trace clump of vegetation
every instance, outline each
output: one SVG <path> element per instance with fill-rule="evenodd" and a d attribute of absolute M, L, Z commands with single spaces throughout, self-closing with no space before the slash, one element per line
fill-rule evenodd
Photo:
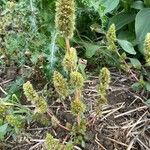
<path fill-rule="evenodd" d="M 99 88 L 98 86 L 99 97 L 96 104 L 96 110 L 97 114 L 101 114 L 102 106 L 106 104 L 107 104 L 106 90 L 109 88 L 109 85 L 111 81 L 110 73 L 108 69 L 104 67 L 104 68 L 101 69 L 99 77 L 100 83 Z"/>
<path fill-rule="evenodd" d="M 16 141 L 19 135 L 24 136 L 24 132 L 30 128 L 37 126 L 44 131 L 42 136 L 46 139 L 36 140 L 40 143 L 34 146 L 40 146 L 46 150 L 67 150 L 80 149 L 79 146 L 86 150 L 86 143 L 88 139 L 89 130 L 95 130 L 97 121 L 105 119 L 113 113 L 120 113 L 121 111 L 112 110 L 112 111 L 107 110 L 111 106 L 105 107 L 109 102 L 107 93 L 112 80 L 114 84 L 119 78 L 115 81 L 111 77 L 111 73 L 109 67 L 129 75 L 125 82 L 129 80 L 128 84 L 132 83 L 132 87 L 136 92 L 135 96 L 136 100 L 131 103 L 133 105 L 139 98 L 144 104 L 149 105 L 150 87 L 150 23 L 148 19 L 150 12 L 150 5 L 149 0 L 133 1 L 135 0 L 117 0 L 110 2 L 110 0 L 101 1 L 91 0 L 32 0 L 28 1 L 20 0 L 2 0 L 0 3 L 0 18 L 1 16 L 0 28 L 0 98 L 0 116 L 0 141 L 11 149 L 11 140 Z M 90 89 L 90 94 L 97 93 L 90 100 L 90 109 L 89 104 L 86 100 L 86 86 L 88 75 L 100 75 L 94 79 L 96 83 L 93 90 Z M 101 148 L 106 149 L 103 145 L 96 134 L 94 140 Z M 116 142 L 123 146 L 127 147 L 125 142 Z M 99 119 L 104 113 L 108 113 L 105 118 Z M 114 142 L 117 137 L 112 137 L 111 141 Z M 130 128 L 128 134 L 134 129 Z M 120 115 L 115 115 L 114 120 Z M 143 95 L 143 99 L 137 95 Z M 5 138 L 8 143 L 5 144 Z M 143 144 L 142 147 L 148 147 Z M 100 138 L 102 133 L 100 132 Z"/>

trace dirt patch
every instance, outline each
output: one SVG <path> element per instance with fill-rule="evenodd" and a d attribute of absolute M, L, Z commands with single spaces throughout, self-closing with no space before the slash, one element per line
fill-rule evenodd
<path fill-rule="evenodd" d="M 77 150 L 115 150 L 113 149 L 122 150 L 150 150 L 150 113 L 149 108 L 144 102 L 143 98 L 138 95 L 132 91 L 130 87 L 132 80 L 118 73 L 112 73 L 112 82 L 110 87 L 108 90 L 108 105 L 103 107 L 102 116 L 98 117 L 94 125 L 87 128 L 85 142 L 85 149 L 78 146 L 73 149 Z M 45 127 L 35 122 L 32 124 L 30 124 L 22 134 L 18 136 L 16 142 L 11 140 L 9 137 L 3 144 L 3 146 L 5 142 L 4 150 L 41 150 L 42 148 L 43 140 L 47 132 L 51 133 L 55 137 L 63 141 L 66 136 L 69 136 L 69 132 L 67 132 L 59 127 L 55 128 L 50 125 Z M 99 82 L 98 77 L 90 76 L 85 83 L 85 87 L 83 91 L 84 101 L 87 106 L 87 111 L 86 113 L 88 119 L 89 115 L 94 113 L 95 102 L 98 96 L 97 89 L 97 85 Z M 60 103 L 53 98 L 49 102 L 49 106 L 64 126 L 66 122 L 74 123 L 74 119 L 70 113 L 69 109 L 70 107 L 70 98 L 66 102 L 66 108 Z"/>

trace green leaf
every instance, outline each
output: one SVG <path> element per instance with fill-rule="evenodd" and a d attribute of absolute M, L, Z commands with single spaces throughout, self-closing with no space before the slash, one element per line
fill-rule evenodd
<path fill-rule="evenodd" d="M 95 44 L 89 43 L 84 42 L 83 45 L 86 49 L 86 56 L 87 58 L 91 58 L 96 52 L 100 47 L 100 46 Z"/>
<path fill-rule="evenodd" d="M 146 82 L 146 90 L 149 91 L 150 91 L 150 83 Z"/>
<path fill-rule="evenodd" d="M 85 70 L 87 61 L 85 60 L 81 60 L 86 62 L 84 63 L 82 63 L 80 59 L 78 66 L 78 68 L 81 73 L 84 77 L 86 80 L 87 76 L 86 78 L 86 74 Z"/>
<path fill-rule="evenodd" d="M 129 58 L 131 62 L 131 64 L 132 64 L 134 68 L 140 69 L 142 65 L 141 64 L 139 60 L 135 58 Z"/>
<path fill-rule="evenodd" d="M 149 7 L 150 7 L 150 0 L 144 0 L 144 4 Z"/>
<path fill-rule="evenodd" d="M 132 84 L 132 86 L 131 86 L 134 91 L 138 91 L 142 88 L 141 87 L 139 82 L 134 82 L 136 83 Z"/>
<path fill-rule="evenodd" d="M 136 53 L 136 51 L 135 51 L 133 46 L 132 43 L 131 43 L 126 40 L 122 40 L 118 39 L 119 46 L 120 45 L 123 49 L 123 50 L 130 54 L 135 55 Z"/>
<path fill-rule="evenodd" d="M 148 99 L 145 103 L 150 106 L 150 99 Z"/>
<path fill-rule="evenodd" d="M 0 140 L 3 140 L 5 135 L 7 131 L 8 124 L 3 124 L 5 125 L 0 126 Z"/>
<path fill-rule="evenodd" d="M 118 5 L 119 4 L 119 0 L 110 0 L 112 1 L 108 0 L 102 0 L 101 4 L 104 8 L 104 11 L 99 13 L 103 13 L 100 15 L 103 16 L 108 13 L 115 9 Z"/>
<path fill-rule="evenodd" d="M 138 41 L 139 42 L 140 42 L 139 44 L 144 41 L 145 37 L 148 32 L 150 32 L 150 8 L 145 8 L 140 11 L 138 13 L 136 17 L 135 24 L 136 37 Z"/>
<path fill-rule="evenodd" d="M 134 21 L 135 19 L 136 14 L 133 12 L 130 13 L 124 12 L 117 15 L 114 15 L 110 20 L 109 25 L 113 24 L 113 22 L 116 26 L 116 30 L 118 30 L 125 26 L 126 25 Z"/>
<path fill-rule="evenodd" d="M 38 61 L 39 54 L 40 53 L 36 52 L 32 54 L 31 59 L 32 63 L 35 65 Z"/>
<path fill-rule="evenodd" d="M 140 1 L 135 1 L 131 6 L 131 8 L 138 9 L 136 10 L 140 10 L 144 8 L 144 4 L 143 1 L 138 0 Z"/>

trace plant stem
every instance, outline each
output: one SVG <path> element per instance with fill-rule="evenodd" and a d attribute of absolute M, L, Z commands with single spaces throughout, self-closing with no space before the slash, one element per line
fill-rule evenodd
<path fill-rule="evenodd" d="M 127 68 L 128 72 L 132 75 L 132 78 L 133 76 L 135 80 L 138 81 L 138 79 L 134 73 L 132 71 L 129 66 L 126 62 L 122 57 L 118 51 L 116 50 L 117 55 L 122 59 L 124 63 Z"/>
<path fill-rule="evenodd" d="M 76 90 L 75 97 L 76 100 L 79 101 L 80 101 L 81 95 L 81 91 L 80 90 Z M 80 113 L 78 113 L 77 118 L 77 122 L 79 127 L 80 126 L 81 118 L 80 117 Z"/>
<path fill-rule="evenodd" d="M 70 54 L 70 42 L 68 37 L 65 38 L 66 44 L 66 48 L 68 53 Z"/>
<path fill-rule="evenodd" d="M 66 127 L 62 125 L 57 121 L 59 120 L 55 120 L 55 117 L 54 119 L 55 123 L 60 127 L 68 131 L 69 131 L 71 130 Z M 51 110 L 48 110 L 47 113 L 52 119 L 53 116 L 55 115 L 53 115 Z"/>

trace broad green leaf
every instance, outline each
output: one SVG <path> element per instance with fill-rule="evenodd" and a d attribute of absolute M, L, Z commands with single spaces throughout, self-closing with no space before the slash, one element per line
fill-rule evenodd
<path fill-rule="evenodd" d="M 144 8 L 144 4 L 143 1 L 142 1 L 138 0 L 140 1 L 136 1 L 131 5 L 131 9 L 132 8 L 140 10 Z"/>
<path fill-rule="evenodd" d="M 85 79 L 87 78 L 86 75 L 85 69 L 87 64 L 87 60 L 81 59 L 79 59 L 79 61 L 78 68 L 80 72 L 81 72 Z"/>
<path fill-rule="evenodd" d="M 139 44 L 144 41 L 145 37 L 148 32 L 150 32 L 150 8 L 145 8 L 140 11 L 138 13 L 136 17 L 135 24 L 136 37 L 139 42 L 140 42 Z"/>
<path fill-rule="evenodd" d="M 7 128 L 8 124 L 3 124 L 5 125 L 0 126 L 0 140 L 3 140 L 5 135 L 7 131 Z"/>
<path fill-rule="evenodd" d="M 132 64 L 134 68 L 140 69 L 142 65 L 141 64 L 139 60 L 135 58 L 129 58 L 131 62 L 131 64 Z"/>
<path fill-rule="evenodd" d="M 125 40 L 126 40 L 130 42 L 132 41 L 133 42 L 135 40 L 135 36 L 134 33 L 130 32 L 126 30 L 124 30 L 126 31 L 122 30 L 118 33 L 118 37 L 117 35 L 118 39 Z M 132 43 L 132 44 L 133 44 L 134 43 Z"/>
<path fill-rule="evenodd" d="M 142 88 L 141 87 L 139 82 L 134 82 L 136 83 L 132 84 L 132 86 L 131 86 L 134 91 L 138 91 Z"/>
<path fill-rule="evenodd" d="M 136 14 L 133 12 L 130 13 L 124 12 L 117 15 L 114 15 L 110 20 L 109 25 L 113 24 L 113 22 L 116 26 L 116 30 L 118 30 L 122 28 L 124 26 L 134 21 L 135 19 Z"/>
<path fill-rule="evenodd" d="M 118 5 L 119 4 L 119 0 L 102 0 L 101 5 L 105 8 L 102 14 L 100 15 L 102 16 L 110 12 L 115 9 Z"/>
<path fill-rule="evenodd" d="M 150 83 L 146 82 L 146 90 L 149 91 L 150 91 Z"/>
<path fill-rule="evenodd" d="M 135 55 L 136 53 L 136 51 L 135 51 L 133 46 L 132 43 L 131 43 L 126 40 L 122 40 L 118 39 L 119 46 L 120 45 L 123 49 L 123 50 L 130 54 Z"/>
<path fill-rule="evenodd" d="M 96 52 L 100 47 L 100 46 L 95 44 L 89 43 L 84 42 L 83 45 L 86 49 L 86 56 L 87 58 L 91 58 Z"/>
<path fill-rule="evenodd" d="M 148 99 L 145 103 L 150 106 L 150 99 Z"/>

